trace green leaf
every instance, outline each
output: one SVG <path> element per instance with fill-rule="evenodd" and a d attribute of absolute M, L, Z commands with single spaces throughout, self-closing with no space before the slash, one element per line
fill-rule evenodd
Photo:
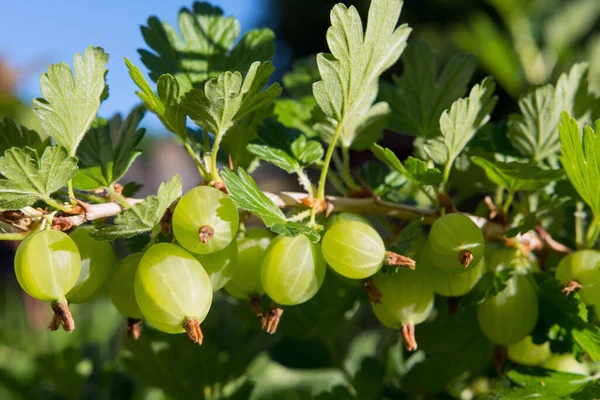
<path fill-rule="evenodd" d="M 442 181 L 442 173 L 436 168 L 428 168 L 427 164 L 425 161 L 409 156 L 404 165 L 402 163 L 390 149 L 382 147 L 375 143 L 372 148 L 373 154 L 381 161 L 393 169 L 397 171 L 414 183 L 422 185 L 439 185 Z"/>
<path fill-rule="evenodd" d="M 283 76 L 282 80 L 285 90 L 295 97 L 300 99 L 308 97 L 312 97 L 312 84 L 321 78 L 319 72 L 314 56 L 310 56 L 294 61 L 292 69 Z"/>
<path fill-rule="evenodd" d="M 192 9 L 183 8 L 179 14 L 178 21 L 181 37 L 173 27 L 155 17 L 148 18 L 148 25 L 141 28 L 144 39 L 153 52 L 139 49 L 142 61 L 150 71 L 150 78 L 156 82 L 163 74 L 171 74 L 178 81 L 183 93 L 226 71 L 246 71 L 254 61 L 267 61 L 273 56 L 275 48 L 274 41 L 274 34 L 270 29 L 250 30 L 236 43 L 240 32 L 240 24 L 234 17 L 223 17 L 223 11 L 206 3 L 195 2 Z"/>
<path fill-rule="evenodd" d="M 511 278 L 514 271 L 511 269 L 503 269 L 498 271 L 487 271 L 481 278 L 474 288 L 466 295 L 460 298 L 459 303 L 461 308 L 484 302 L 486 300 L 495 296 L 504 290 L 507 286 L 506 282 Z"/>
<path fill-rule="evenodd" d="M 67 149 L 70 155 L 74 156 L 78 146 L 86 133 L 90 128 L 96 116 L 102 100 L 107 96 L 107 87 L 105 81 L 107 71 L 105 67 L 108 60 L 108 55 L 102 48 L 90 46 L 85 51 L 83 55 L 76 53 L 74 59 L 74 74 L 67 63 L 52 64 L 46 73 L 42 74 L 41 81 L 41 91 L 44 98 L 33 99 L 33 110 L 40 119 L 44 130 L 55 140 L 57 144 Z"/>
<path fill-rule="evenodd" d="M 309 140 L 300 132 L 294 129 L 290 129 L 275 120 L 270 119 L 266 121 L 264 126 L 259 129 L 259 134 L 260 142 L 252 143 L 248 145 L 248 150 L 263 160 L 269 162 L 290 173 L 294 173 L 319 160 L 323 157 L 324 151 L 322 146 L 317 140 Z"/>
<path fill-rule="evenodd" d="M 305 97 L 299 100 L 287 98 L 280 98 L 275 101 L 275 108 L 274 112 L 280 122 L 286 126 L 297 129 L 303 132 L 307 137 L 311 138 L 319 136 L 313 128 L 314 122 L 312 116 L 313 110 L 316 109 L 316 100 L 312 97 Z"/>
<path fill-rule="evenodd" d="M 380 95 L 382 99 L 389 103 L 392 111 L 390 122 L 390 128 L 396 132 L 430 138 L 440 135 L 439 121 L 443 111 L 450 107 L 453 102 L 465 94 L 476 65 L 475 57 L 470 55 L 458 54 L 452 57 L 445 65 L 441 65 L 438 53 L 430 48 L 425 42 L 415 41 L 408 45 L 403 55 L 404 72 L 402 76 L 394 78 L 395 86 L 385 82 L 381 82 Z"/>
<path fill-rule="evenodd" d="M 157 89 L 156 93 L 152 90 L 139 68 L 134 65 L 125 57 L 125 61 L 131 77 L 136 84 L 141 90 L 136 92 L 143 102 L 146 108 L 157 115 L 167 130 L 177 135 L 184 140 L 187 134 L 186 121 L 186 114 L 183 108 L 182 101 L 183 92 L 180 88 L 178 81 L 171 75 L 166 74 L 158 77 Z"/>
<path fill-rule="evenodd" d="M 217 78 L 210 79 L 204 86 L 204 90 L 193 89 L 186 94 L 183 101 L 185 111 L 195 123 L 206 131 L 213 133 L 218 137 L 222 137 L 238 120 L 255 111 L 268 106 L 282 93 L 279 84 L 275 83 L 263 90 L 275 68 L 268 62 L 262 63 L 256 62 L 251 65 L 244 78 L 240 72 L 225 72 Z"/>
<path fill-rule="evenodd" d="M 423 216 L 417 216 L 412 219 L 407 225 L 403 227 L 401 232 L 396 238 L 391 248 L 391 250 L 399 254 L 406 254 L 414 247 L 417 242 L 421 237 L 421 231 L 423 223 Z"/>
<path fill-rule="evenodd" d="M 107 124 L 101 124 L 89 131 L 79 147 L 77 153 L 80 168 L 73 181 L 75 187 L 84 190 L 93 190 L 103 187 L 107 187 L 121 179 L 141 152 L 136 148 L 144 135 L 146 129 L 136 129 L 145 112 L 144 108 L 136 107 L 128 116 L 123 123 L 119 114 L 115 115 Z M 118 140 L 113 144 L 113 139 Z"/>
<path fill-rule="evenodd" d="M 562 74 L 557 83 L 556 87 L 550 84 L 537 88 L 526 95 L 519 100 L 519 107 L 522 114 L 514 114 L 510 116 L 508 124 L 508 135 L 516 148 L 525 156 L 534 161 L 544 160 L 558 151 L 561 145 L 559 140 L 558 125 L 561 119 L 561 112 L 566 111 L 573 114 L 575 110 L 575 101 L 581 86 L 586 82 L 587 70 L 587 64 L 575 64 L 568 74 Z"/>
<path fill-rule="evenodd" d="M 37 132 L 29 129 L 24 126 L 17 124 L 15 120 L 6 116 L 4 119 L 0 121 L 0 154 L 4 154 L 5 151 L 13 147 L 23 148 L 24 147 L 29 147 L 40 153 L 50 144 L 49 138 L 42 140 Z"/>
<path fill-rule="evenodd" d="M 135 204 L 129 208 L 119 213 L 114 220 L 114 225 L 102 225 L 97 227 L 94 231 L 90 233 L 90 236 L 97 240 L 113 240 L 121 238 L 128 238 L 149 232 L 159 223 L 167 209 L 171 204 L 182 196 L 182 185 L 180 175 L 175 175 L 165 183 L 161 183 L 158 189 L 157 195 L 151 195 L 147 197 L 140 203 Z"/>
<path fill-rule="evenodd" d="M 497 393 L 497 398 L 506 399 L 513 399 L 536 398 L 552 400 L 571 398 L 570 395 L 583 389 L 583 388 L 591 382 L 580 375 L 546 370 L 538 368 L 529 368 L 521 367 L 507 373 L 508 377 L 521 387 L 510 389 L 506 389 Z"/>
<path fill-rule="evenodd" d="M 562 122 L 559 126 L 560 135 L 561 155 L 560 159 L 564 169 L 570 181 L 581 197 L 590 207 L 595 217 L 600 218 L 600 178 L 600 124 L 597 124 L 595 130 L 588 126 L 585 127 L 582 136 L 580 127 L 575 119 L 570 117 L 565 111 L 562 115 Z"/>
<path fill-rule="evenodd" d="M 560 170 L 554 170 L 544 169 L 530 163 L 512 162 L 509 163 L 497 161 L 492 162 L 481 157 L 475 156 L 471 156 L 473 163 L 483 168 L 487 176 L 492 182 L 505 188 L 510 192 L 523 191 L 533 191 L 543 188 L 549 183 L 562 179 L 564 176 L 564 172 Z"/>
<path fill-rule="evenodd" d="M 287 221 L 286 217 L 276 204 L 259 189 L 252 177 L 245 172 L 242 168 L 238 168 L 238 173 L 237 175 L 232 171 L 225 169 L 221 172 L 223 178 L 230 193 L 232 199 L 238 208 L 246 210 L 259 217 L 264 223 L 269 228 L 274 232 L 283 235 L 293 237 L 302 234 L 306 235 L 311 241 L 316 243 L 320 240 L 320 236 L 317 231 L 301 224 Z"/>
<path fill-rule="evenodd" d="M 472 88 L 468 98 L 463 98 L 454 102 L 449 110 L 444 111 L 440 119 L 440 128 L 442 136 L 428 141 L 428 146 L 431 146 L 437 153 L 443 147 L 444 151 L 444 155 L 442 164 L 452 164 L 453 162 L 481 127 L 489 121 L 490 115 L 497 101 L 497 97 L 492 95 L 495 89 L 495 85 L 494 80 L 488 77 L 479 84 Z"/>
<path fill-rule="evenodd" d="M 535 228 L 537 222 L 537 218 L 536 213 L 530 213 L 522 220 L 520 224 L 504 232 L 504 236 L 508 238 L 513 238 L 519 234 L 527 232 Z"/>
<path fill-rule="evenodd" d="M 0 159 L 0 173 L 7 179 L 0 179 L 0 210 L 8 210 L 17 209 L 31 205 L 39 200 L 50 201 L 53 193 L 64 187 L 77 171 L 77 159 L 69 155 L 65 148 L 58 146 L 46 147 L 40 159 L 34 149 L 28 147 L 22 148 L 12 148 L 6 151 Z"/>
<path fill-rule="evenodd" d="M 340 136 L 341 146 L 348 148 L 355 142 L 360 127 L 370 120 L 379 119 L 384 112 L 389 113 L 387 106 L 382 103 L 373 104 L 377 96 L 379 76 L 396 62 L 406 46 L 406 42 L 411 30 L 406 24 L 395 28 L 403 5 L 403 0 L 373 0 L 370 7 L 367 26 L 364 32 L 360 16 L 355 7 L 348 8 L 342 4 L 338 4 L 332 9 L 330 18 L 332 24 L 327 33 L 327 43 L 332 54 L 318 54 L 317 61 L 322 80 L 313 84 L 313 92 L 319 106 L 327 116 L 335 121 L 335 130 Z"/>

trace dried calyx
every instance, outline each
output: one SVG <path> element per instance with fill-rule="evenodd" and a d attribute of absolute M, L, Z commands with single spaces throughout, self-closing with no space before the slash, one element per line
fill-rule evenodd
<path fill-rule="evenodd" d="M 198 319 L 195 317 L 188 317 L 184 322 L 183 326 L 188 336 L 191 340 L 199 345 L 201 345 L 203 341 L 203 336 Z"/>
<path fill-rule="evenodd" d="M 201 243 L 206 243 L 214 237 L 214 228 L 209 225 L 205 225 L 200 228 L 198 232 L 199 236 L 199 239 Z"/>
<path fill-rule="evenodd" d="M 72 317 L 70 310 L 68 306 L 68 302 L 66 300 L 59 302 L 52 302 L 51 306 L 55 314 L 49 326 L 49 330 L 57 330 L 61 324 L 63 328 L 66 332 L 72 332 L 75 328 L 75 323 Z"/>

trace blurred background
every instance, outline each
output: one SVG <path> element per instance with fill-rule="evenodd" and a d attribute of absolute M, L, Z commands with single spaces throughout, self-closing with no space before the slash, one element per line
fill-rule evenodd
<path fill-rule="evenodd" d="M 200 394 L 183 387 L 195 378 L 160 349 L 161 340 L 127 345 L 125 360 L 117 362 L 123 342 L 123 323 L 106 299 L 75 309 L 79 329 L 69 336 L 61 332 L 51 334 L 44 330 L 51 315 L 15 287 L 12 263 L 15 245 L 1 243 L 0 251 L 0 399 L 21 398 L 79 399 L 154 398 L 193 396 L 220 398 L 210 390 Z M 497 121 L 518 110 L 516 101 L 530 86 L 553 82 L 576 61 L 590 62 L 590 79 L 593 88 L 600 91 L 600 0 L 406 0 L 400 21 L 413 27 L 411 40 L 423 40 L 439 52 L 443 61 L 458 52 L 473 53 L 479 62 L 473 79 L 476 83 L 488 74 L 497 79 L 500 101 L 493 116 Z M 39 76 L 52 63 L 67 61 L 70 65 L 75 52 L 81 52 L 90 44 L 101 46 L 110 54 L 108 81 L 111 95 L 101 108 L 100 115 L 107 118 L 116 113 L 127 114 L 139 100 L 122 58 L 127 56 L 146 72 L 136 50 L 146 47 L 139 29 L 152 14 L 176 27 L 178 9 L 192 4 L 162 0 L 49 1 L 32 0 L 26 2 L 6 1 L 0 4 L 0 117 L 11 116 L 27 127 L 40 129 L 30 109 L 31 100 L 39 95 Z M 233 15 L 240 20 L 243 32 L 258 27 L 268 27 L 275 31 L 277 38 L 274 79 L 280 79 L 295 61 L 327 50 L 325 36 L 329 23 L 329 11 L 337 0 L 216 0 L 211 3 L 222 7 L 226 15 Z M 141 124 L 149 130 L 144 142 L 145 154 L 136 163 L 125 181 L 132 180 L 144 184 L 140 196 L 154 193 L 159 184 L 178 172 L 183 178 L 185 190 L 197 184 L 197 172 L 185 153 L 151 114 Z M 266 172 L 260 167 L 257 177 L 264 190 L 295 189 L 296 185 L 279 170 Z M 231 354 L 223 354 L 209 344 L 204 351 L 186 349 L 198 369 L 216 359 L 232 362 Z M 385 145 L 404 155 L 410 154 L 412 138 L 386 131 Z M 356 6 L 365 18 L 370 0 L 345 0 L 344 4 Z M 267 345 L 264 338 L 249 342 L 254 354 Z M 386 78 L 403 73 L 401 61 L 386 74 Z M 221 340 L 248 340 L 242 328 L 235 337 L 225 336 Z M 269 374 L 271 367 L 254 360 L 258 372 Z M 316 343 L 301 341 L 295 344 L 300 351 Z M 328 365 L 323 359 L 309 362 L 310 367 Z M 168 344 L 189 349 L 178 338 Z M 362 153 L 352 157 L 356 164 L 369 155 Z M 302 367 L 286 359 L 281 364 L 287 367 Z M 216 316 L 209 324 L 227 324 Z M 215 377 L 218 383 L 233 377 Z M 248 354 L 240 365 L 253 359 Z M 331 384 L 337 379 L 334 374 L 328 378 Z M 361 338 L 370 346 L 369 338 Z"/>

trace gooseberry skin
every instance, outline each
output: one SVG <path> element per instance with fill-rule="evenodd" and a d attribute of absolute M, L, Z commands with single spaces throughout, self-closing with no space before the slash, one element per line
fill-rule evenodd
<path fill-rule="evenodd" d="M 203 321 L 208 313 L 212 302 L 213 292 L 210 278 L 197 259 L 181 247 L 168 243 L 159 243 L 149 248 L 142 257 L 139 263 L 134 284 L 135 297 L 145 319 L 159 330 L 172 334 L 184 332 L 183 325 L 188 318 L 196 318 L 199 323 Z"/>
<path fill-rule="evenodd" d="M 425 274 L 407 269 L 401 268 L 395 274 L 389 275 L 379 273 L 372 277 L 373 284 L 381 294 L 381 299 L 379 304 L 371 304 L 373 311 L 382 324 L 393 329 L 401 329 L 403 325 L 410 323 L 415 325 L 424 321 L 430 314 L 434 305 L 434 293 L 428 278 Z"/>
<path fill-rule="evenodd" d="M 551 356 L 550 343 L 546 342 L 540 345 L 533 343 L 531 336 L 527 336 L 519 341 L 508 346 L 507 350 L 508 352 L 508 358 L 512 361 L 519 364 L 527 366 L 536 366 L 541 364 Z"/>
<path fill-rule="evenodd" d="M 499 345 L 508 346 L 523 339 L 533 331 L 538 317 L 538 301 L 536 289 L 528 276 L 517 272 L 506 282 L 506 289 L 479 305 L 477 313 L 479 324 L 484 334 L 493 342 Z"/>
<path fill-rule="evenodd" d="M 578 362 L 572 354 L 568 353 L 566 354 L 553 354 L 540 365 L 541 367 L 552 370 L 562 372 L 580 375 L 588 375 L 589 373 L 588 367 L 584 364 Z"/>
<path fill-rule="evenodd" d="M 486 270 L 485 262 L 485 258 L 481 259 L 478 264 L 473 267 L 462 271 L 452 272 L 448 272 L 440 269 L 434 266 L 429 258 L 430 254 L 424 250 L 421 255 L 418 266 L 427 272 L 434 292 L 442 296 L 449 297 L 459 297 L 465 295 L 473 289 Z"/>
<path fill-rule="evenodd" d="M 328 265 L 339 274 L 345 277 L 353 279 L 365 279 L 375 274 L 382 266 L 387 254 L 384 243 L 377 231 L 369 225 L 358 221 L 347 220 L 333 225 L 325 234 L 322 241 L 322 247 L 323 255 Z"/>
<path fill-rule="evenodd" d="M 368 225 L 371 225 L 367 218 L 359 214 L 347 212 L 338 213 L 334 214 L 328 218 L 325 225 L 325 229 L 328 230 L 333 226 L 338 223 L 348 221 L 355 221 L 364 223 Z"/>
<path fill-rule="evenodd" d="M 235 237 L 239 223 L 239 216 L 236 206 L 228 196 L 220 190 L 207 186 L 200 186 L 192 189 L 183 196 L 175 208 L 172 220 L 173 233 L 180 245 L 190 252 L 198 254 L 210 254 L 221 250 L 228 246 Z M 203 227 L 210 227 L 215 235 L 204 243 L 200 240 L 199 233 Z"/>
<path fill-rule="evenodd" d="M 583 302 L 588 305 L 600 304 L 600 252 L 595 250 L 579 250 L 568 255 L 562 258 L 555 272 L 555 276 L 564 286 L 571 281 L 577 281 L 583 286 L 578 292 Z"/>
<path fill-rule="evenodd" d="M 131 254 L 121 260 L 117 267 L 116 267 L 109 283 L 109 291 L 111 300 L 121 315 L 128 318 L 138 319 L 142 319 L 143 315 L 138 305 L 134 291 L 134 285 L 137 269 L 143 254 L 140 252 Z"/>
<path fill-rule="evenodd" d="M 451 272 L 463 271 L 465 267 L 461 261 L 461 252 L 470 252 L 473 257 L 468 267 L 472 267 L 478 264 L 484 254 L 485 248 L 484 236 L 482 231 L 471 219 L 464 215 L 459 213 L 453 213 L 445 215 L 437 220 L 432 226 L 428 238 L 427 246 L 431 253 L 431 260 L 435 266 L 444 271 Z"/>
<path fill-rule="evenodd" d="M 114 252 L 109 241 L 96 241 L 88 235 L 94 228 L 88 225 L 76 229 L 69 235 L 76 244 L 79 250 L 81 258 L 81 271 L 76 284 L 66 295 L 67 300 L 71 303 L 77 304 L 87 302 L 98 296 L 111 276 L 115 260 Z"/>
<path fill-rule="evenodd" d="M 324 281 L 326 269 L 326 264 L 321 251 L 321 245 L 312 242 L 304 235 L 300 234 L 296 237 L 278 236 L 271 241 L 262 264 L 261 278 L 263 287 L 266 293 L 272 300 L 281 305 L 296 305 L 306 302 L 317 293 Z"/>
<path fill-rule="evenodd" d="M 65 295 L 75 286 L 81 271 L 81 258 L 76 244 L 68 235 L 60 231 L 47 229 L 30 235 L 19 245 L 14 262 L 15 273 L 20 286 L 32 297 L 42 301 L 62 302 L 66 300 Z"/>
<path fill-rule="evenodd" d="M 262 273 L 261 275 L 262 264 L 266 255 L 266 251 L 273 237 L 270 231 L 264 228 L 252 227 L 247 229 L 243 238 L 237 239 L 238 258 L 238 262 L 234 269 L 233 275 L 230 280 L 225 286 L 225 290 L 233 296 L 240 299 L 247 299 L 253 296 L 265 294 L 262 284 Z"/>
<path fill-rule="evenodd" d="M 207 273 L 211 281 L 213 290 L 215 292 L 221 289 L 229 282 L 238 263 L 238 248 L 235 238 L 229 245 L 220 251 L 208 254 L 194 254 L 194 256 L 201 264 Z"/>

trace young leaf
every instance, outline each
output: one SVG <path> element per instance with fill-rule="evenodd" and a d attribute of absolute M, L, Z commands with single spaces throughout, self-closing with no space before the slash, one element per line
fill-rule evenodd
<path fill-rule="evenodd" d="M 149 18 L 148 25 L 141 28 L 145 41 L 154 52 L 139 50 L 142 61 L 150 71 L 150 78 L 156 82 L 163 74 L 171 74 L 178 81 L 183 93 L 226 71 L 246 71 L 254 61 L 267 61 L 273 56 L 275 48 L 274 41 L 274 34 L 270 29 L 250 30 L 232 47 L 240 33 L 240 25 L 234 17 L 224 17 L 221 9 L 202 2 L 195 2 L 192 9 L 184 8 L 180 11 L 178 21 L 181 37 L 173 27 L 155 17 Z"/>
<path fill-rule="evenodd" d="M 288 98 L 279 98 L 274 102 L 275 106 L 274 112 L 278 119 L 283 125 L 300 130 L 302 132 L 309 138 L 318 137 L 318 134 L 313 127 L 313 110 L 318 109 L 316 106 L 316 100 L 312 97 L 305 97 L 299 100 Z"/>
<path fill-rule="evenodd" d="M 560 159 L 564 169 L 570 181 L 581 197 L 590 207 L 596 219 L 600 217 L 600 177 L 600 124 L 597 124 L 595 131 L 589 126 L 585 126 L 582 137 L 580 127 L 576 120 L 568 115 L 565 111 L 562 115 L 562 121 L 559 127 L 560 135 L 561 155 Z"/>
<path fill-rule="evenodd" d="M 476 156 L 472 156 L 471 159 L 474 163 L 484 169 L 487 176 L 492 182 L 505 188 L 510 192 L 523 191 L 534 191 L 542 188 L 549 183 L 562 179 L 565 173 L 561 170 L 554 170 L 544 169 L 532 164 L 517 162 L 505 163 L 507 162 L 494 161 L 493 163 L 486 159 Z"/>
<path fill-rule="evenodd" d="M 290 129 L 275 120 L 270 119 L 266 121 L 264 126 L 259 129 L 259 134 L 260 142 L 252 143 L 248 145 L 248 150 L 263 160 L 269 162 L 290 173 L 294 173 L 311 164 L 321 159 L 324 152 L 322 145 L 317 140 L 309 140 L 300 132 L 294 129 Z"/>
<path fill-rule="evenodd" d="M 24 147 L 34 148 L 40 155 L 50 143 L 49 137 L 43 141 L 37 132 L 29 129 L 24 126 L 17 124 L 15 120 L 6 116 L 4 119 L 0 121 L 0 154 L 4 154 L 5 151 L 13 147 L 23 148 Z"/>
<path fill-rule="evenodd" d="M 439 121 L 443 111 L 450 107 L 453 102 L 465 94 L 476 65 L 475 57 L 470 55 L 458 54 L 452 57 L 445 65 L 441 65 L 438 54 L 424 42 L 415 41 L 408 45 L 403 55 L 404 72 L 402 76 L 394 78 L 395 86 L 385 82 L 381 82 L 380 95 L 382 99 L 389 103 L 392 110 L 389 127 L 396 132 L 430 138 L 440 135 L 440 128 Z"/>
<path fill-rule="evenodd" d="M 183 92 L 180 88 L 179 82 L 171 75 L 167 74 L 163 75 L 158 78 L 157 89 L 157 94 L 152 90 L 139 68 L 134 65 L 125 57 L 125 62 L 128 68 L 130 76 L 136 84 L 141 90 L 136 93 L 142 100 L 146 108 L 157 115 L 167 130 L 177 135 L 184 140 L 187 134 L 186 121 L 186 115 L 182 103 Z"/>
<path fill-rule="evenodd" d="M 224 169 L 221 174 L 231 195 L 231 198 L 238 208 L 246 210 L 259 217 L 265 224 L 269 228 L 274 232 L 283 235 L 292 237 L 301 234 L 306 235 L 311 241 L 316 242 L 320 241 L 320 236 L 318 232 L 308 227 L 298 223 L 288 221 L 283 213 L 272 200 L 260 191 L 252 177 L 245 172 L 242 168 L 239 168 L 237 176 L 232 170 Z"/>
<path fill-rule="evenodd" d="M 587 64 L 575 64 L 569 73 L 561 75 L 555 87 L 550 84 L 537 88 L 523 97 L 519 101 L 520 114 L 514 114 L 510 116 L 508 124 L 509 130 L 508 135 L 516 148 L 525 156 L 534 161 L 543 160 L 560 150 L 560 141 L 557 127 L 561 118 L 560 113 L 564 111 L 574 114 L 576 96 L 586 81 Z"/>
<path fill-rule="evenodd" d="M 479 84 L 472 88 L 468 98 L 463 98 L 454 102 L 449 110 L 444 111 L 440 119 L 440 128 L 442 136 L 428 141 L 429 151 L 439 153 L 443 148 L 443 160 L 440 164 L 452 165 L 453 162 L 479 129 L 488 122 L 491 113 L 497 101 L 497 97 L 492 95 L 495 89 L 495 85 L 494 80 L 488 77 Z M 442 161 L 438 155 L 436 162 Z"/>
<path fill-rule="evenodd" d="M 6 151 L 0 159 L 0 173 L 7 179 L 0 179 L 0 210 L 12 210 L 31 205 L 40 199 L 52 204 L 51 194 L 64 187 L 77 171 L 77 159 L 69 155 L 65 148 L 58 146 L 46 147 L 40 159 L 34 149 L 28 147 L 22 148 L 12 148 Z"/>
<path fill-rule="evenodd" d="M 427 164 L 422 160 L 409 156 L 404 165 L 402 163 L 390 149 L 382 147 L 375 143 L 372 148 L 373 154 L 382 162 L 399 172 L 412 182 L 421 185 L 439 185 L 442 181 L 442 173 L 436 168 L 428 168 Z"/>
<path fill-rule="evenodd" d="M 270 105 L 281 92 L 280 84 L 274 83 L 262 91 L 274 69 L 270 62 L 254 62 L 243 79 L 240 72 L 225 72 L 217 78 L 210 79 L 204 86 L 204 90 L 194 89 L 185 94 L 183 102 L 185 111 L 196 124 L 205 130 L 215 134 L 218 140 L 239 120 L 252 112 Z"/>
<path fill-rule="evenodd" d="M 74 59 L 74 75 L 67 63 L 52 64 L 41 78 L 41 91 L 44 98 L 33 99 L 33 110 L 40 119 L 44 130 L 55 140 L 57 144 L 66 148 L 71 156 L 75 155 L 79 144 L 94 121 L 103 98 L 107 96 L 107 87 L 105 81 L 107 70 L 105 66 L 108 61 L 108 55 L 102 48 L 89 46 L 82 55 L 76 52 Z"/>
<path fill-rule="evenodd" d="M 182 185 L 180 175 L 175 175 L 165 183 L 161 183 L 158 189 L 157 195 L 151 195 L 147 197 L 140 203 L 135 204 L 129 208 L 119 213 L 114 220 L 114 225 L 102 225 L 97 227 L 94 231 L 90 233 L 90 236 L 97 240 L 113 240 L 121 238 L 128 238 L 145 233 L 150 232 L 159 223 L 167 209 L 171 204 L 182 196 Z"/>
<path fill-rule="evenodd" d="M 388 107 L 380 103 L 373 105 L 378 91 L 378 81 L 381 74 L 395 63 L 406 46 L 406 41 L 411 30 L 406 24 L 395 28 L 403 5 L 403 0 L 373 0 L 370 7 L 367 26 L 364 34 L 359 12 L 353 7 L 347 8 L 342 4 L 337 4 L 331 11 L 331 25 L 327 34 L 327 43 L 332 54 L 318 54 L 317 61 L 322 80 L 313 85 L 313 92 L 319 106 L 327 116 L 335 121 L 335 131 L 339 135 L 342 147 L 349 148 L 355 140 L 360 126 L 369 120 L 373 121 L 389 114 Z"/>
<path fill-rule="evenodd" d="M 136 107 L 123 122 L 118 114 L 105 124 L 100 125 L 90 130 L 82 142 L 77 152 L 80 168 L 74 179 L 74 186 L 83 190 L 91 190 L 109 186 L 123 177 L 133 162 L 141 153 L 136 147 L 144 136 L 145 129 L 136 129 L 145 112 L 144 108 Z M 113 139 L 119 138 L 113 145 Z"/>

